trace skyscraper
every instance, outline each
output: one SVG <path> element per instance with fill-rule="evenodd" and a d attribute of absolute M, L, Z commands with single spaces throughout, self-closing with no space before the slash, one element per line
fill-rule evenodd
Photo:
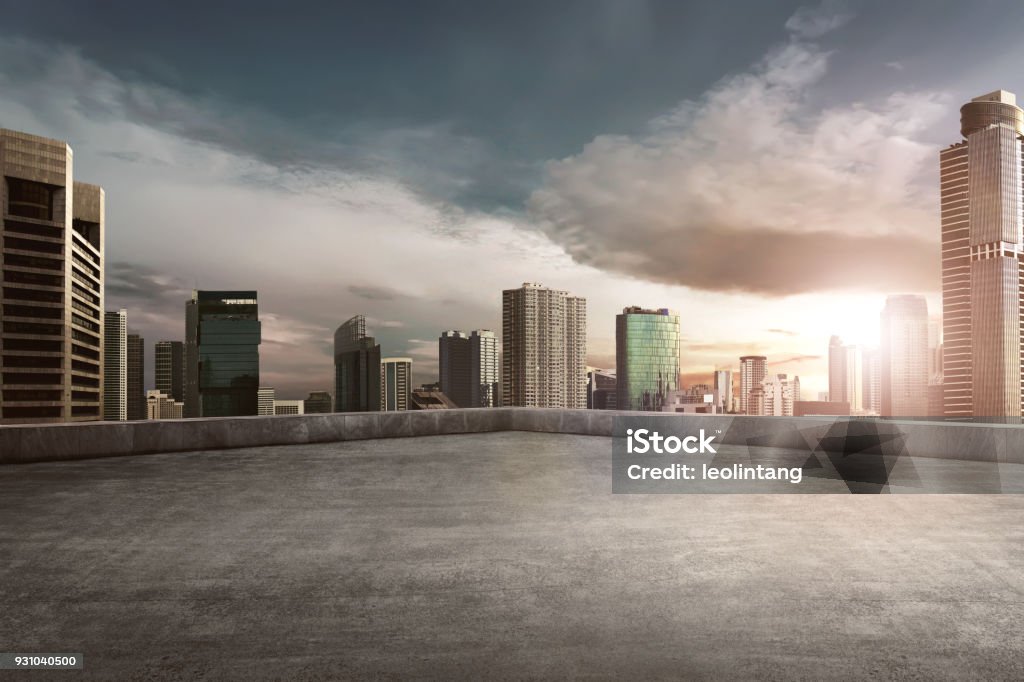
<path fill-rule="evenodd" d="M 0 394 L 0 424 L 63 422 L 102 419 L 103 411 L 104 237 L 104 192 L 100 187 L 73 180 L 73 150 L 64 142 L 0 128 L 0 175 L 3 181 L 0 203 L 0 246 L 2 253 L 0 298 L 3 310 L 0 319 L 0 374 L 3 390 Z"/>
<path fill-rule="evenodd" d="M 110 421 L 125 421 L 127 417 L 127 332 L 126 309 L 115 311 L 106 311 L 104 317 L 104 402 L 103 419 Z"/>
<path fill-rule="evenodd" d="M 381 403 L 380 410 L 385 411 L 404 411 L 409 409 L 409 397 L 411 390 L 411 377 L 412 359 L 407 357 L 390 357 L 381 359 L 380 368 L 380 389 Z"/>
<path fill-rule="evenodd" d="M 905 295 L 892 295 L 887 297 L 881 320 L 881 416 L 926 416 L 928 411 L 928 314 L 926 301 L 923 296 Z"/>
<path fill-rule="evenodd" d="M 154 353 L 155 386 L 157 390 L 162 392 L 174 401 L 183 401 L 184 395 L 185 368 L 184 363 L 184 344 L 180 341 L 160 341 L 155 344 Z"/>
<path fill-rule="evenodd" d="M 495 333 L 490 330 L 482 329 L 472 331 L 469 340 L 470 374 L 470 401 L 472 407 L 496 407 L 501 405 L 500 386 L 500 373 L 498 357 L 498 343 Z"/>
<path fill-rule="evenodd" d="M 586 300 L 563 291 L 552 290 L 538 284 L 524 283 L 523 287 L 503 291 L 502 388 L 502 404 L 506 406 L 555 407 L 582 409 L 586 407 Z"/>
<path fill-rule="evenodd" d="M 617 410 L 634 410 L 660 411 L 667 403 L 669 393 L 679 389 L 680 353 L 680 331 L 679 316 L 667 309 L 647 310 L 637 307 L 627 307 L 616 318 L 616 346 Z"/>
<path fill-rule="evenodd" d="M 964 140 L 940 152 L 943 319 L 943 399 L 945 416 L 1021 416 L 1024 397 L 1021 368 L 1022 346 L 1022 269 L 1020 263 L 1024 249 L 1021 216 L 1024 211 L 1024 182 L 1022 176 L 1024 110 L 1016 106 L 1015 94 L 1000 90 L 973 99 L 961 108 L 961 134 Z"/>
<path fill-rule="evenodd" d="M 137 334 L 129 333 L 126 337 L 126 403 L 127 419 L 131 421 L 138 420 L 145 420 L 147 416 L 146 397 L 144 385 L 144 339 Z"/>
<path fill-rule="evenodd" d="M 186 304 L 186 343 L 185 417 L 237 416 L 256 415 L 258 411 L 259 365 L 259 346 L 261 342 L 261 325 L 258 315 L 257 291 L 197 291 Z"/>
<path fill-rule="evenodd" d="M 733 410 L 733 372 L 730 370 L 716 370 L 714 374 L 713 387 L 713 391 L 718 412 L 724 414 Z"/>
<path fill-rule="evenodd" d="M 844 345 L 839 336 L 832 336 L 829 345 L 829 397 L 831 401 L 849 404 L 852 413 L 856 414 L 864 411 L 864 389 L 863 356 L 860 347 L 849 345 Z"/>
<path fill-rule="evenodd" d="M 761 384 L 766 375 L 767 360 L 765 356 L 742 356 L 740 360 L 740 412 L 744 414 L 752 414 L 749 410 L 749 395 L 754 389 L 761 390 Z"/>
<path fill-rule="evenodd" d="M 366 336 L 366 324 L 364 315 L 355 315 L 337 328 L 334 337 L 335 369 L 335 412 L 354 412 L 379 411 L 381 405 L 380 386 L 380 367 L 381 361 L 380 346 L 376 344 L 374 338 Z"/>
<path fill-rule="evenodd" d="M 879 349 L 867 349 L 863 355 L 863 403 L 864 409 L 867 413 L 875 415 L 881 414 L 881 353 Z"/>
<path fill-rule="evenodd" d="M 471 390 L 472 386 L 470 340 L 464 332 L 456 330 L 443 331 L 438 342 L 439 353 L 438 358 L 439 380 L 441 391 L 453 402 L 460 407 L 471 407 Z"/>

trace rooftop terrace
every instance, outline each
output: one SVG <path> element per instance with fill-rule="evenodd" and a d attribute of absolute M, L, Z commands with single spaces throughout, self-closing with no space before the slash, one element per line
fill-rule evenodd
<path fill-rule="evenodd" d="M 1024 666 L 1024 497 L 1015 495 L 611 495 L 611 439 L 599 436 L 503 431 L 488 433 L 344 441 L 0 466 L 0 615 L 0 639 L 8 650 L 80 652 L 86 667 L 75 679 L 228 678 L 337 679 L 356 675 L 391 677 L 795 677 L 1023 678 Z M 961 467 L 968 478 L 977 463 L 933 459 L 931 466 Z"/>

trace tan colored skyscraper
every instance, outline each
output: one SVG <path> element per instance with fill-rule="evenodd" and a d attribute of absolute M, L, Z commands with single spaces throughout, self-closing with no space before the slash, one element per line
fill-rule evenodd
<path fill-rule="evenodd" d="M 101 420 L 103 407 L 104 241 L 104 194 L 102 188 L 73 180 L 73 154 L 67 143 L 0 128 L 0 184 L 2 275 L 0 327 L 0 386 L 0 423 Z"/>
<path fill-rule="evenodd" d="M 881 317 L 881 415 L 919 417 L 928 416 L 928 318 L 927 304 L 924 297 L 911 295 L 892 295 L 887 298 Z"/>
<path fill-rule="evenodd" d="M 503 294 L 502 383 L 503 406 L 555 407 L 585 409 L 587 396 L 586 355 L 586 299 L 535 284 L 525 283 L 521 288 L 505 290 Z"/>
<path fill-rule="evenodd" d="M 1015 94 L 1000 90 L 973 99 L 961 108 L 961 133 L 965 139 L 940 153 L 940 180 L 942 220 L 943 352 L 943 399 L 945 416 L 1020 416 L 1023 399 L 1021 366 L 1021 294 L 1022 214 L 1024 207 L 1021 136 L 1024 131 L 1024 111 L 1016 105 Z"/>
<path fill-rule="evenodd" d="M 762 382 L 765 378 L 766 374 L 767 360 L 765 356 L 742 356 L 740 360 L 740 412 L 744 414 L 752 414 L 759 413 L 762 408 L 752 409 L 750 402 L 750 393 L 756 389 L 760 391 Z"/>

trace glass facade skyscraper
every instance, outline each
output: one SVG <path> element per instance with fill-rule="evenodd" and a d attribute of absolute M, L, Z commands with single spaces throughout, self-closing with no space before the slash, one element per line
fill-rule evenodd
<path fill-rule="evenodd" d="M 680 324 L 678 315 L 666 309 L 652 310 L 631 307 L 625 309 L 616 319 L 616 345 L 617 409 L 659 411 L 667 404 L 669 392 L 679 389 Z"/>
<path fill-rule="evenodd" d="M 160 341 L 155 344 L 154 354 L 155 385 L 157 390 L 162 392 L 175 401 L 182 401 L 184 397 L 184 344 L 180 341 Z"/>
<path fill-rule="evenodd" d="M 366 324 L 364 315 L 356 315 L 338 327 L 334 337 L 335 369 L 335 412 L 355 412 L 378 411 L 381 406 L 381 386 L 380 371 L 381 359 L 380 346 L 375 343 L 375 338 L 366 336 Z"/>
<path fill-rule="evenodd" d="M 259 346 L 261 342 L 261 324 L 258 318 L 257 291 L 196 291 L 186 305 L 186 383 L 185 417 L 237 416 L 258 415 L 259 366 Z"/>

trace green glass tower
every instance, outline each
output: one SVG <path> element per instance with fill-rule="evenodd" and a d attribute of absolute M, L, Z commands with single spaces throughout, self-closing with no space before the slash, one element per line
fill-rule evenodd
<path fill-rule="evenodd" d="M 666 309 L 647 310 L 636 307 L 628 307 L 616 319 L 616 341 L 617 409 L 659 411 L 668 401 L 669 392 L 679 389 L 680 324 L 678 315 Z"/>

